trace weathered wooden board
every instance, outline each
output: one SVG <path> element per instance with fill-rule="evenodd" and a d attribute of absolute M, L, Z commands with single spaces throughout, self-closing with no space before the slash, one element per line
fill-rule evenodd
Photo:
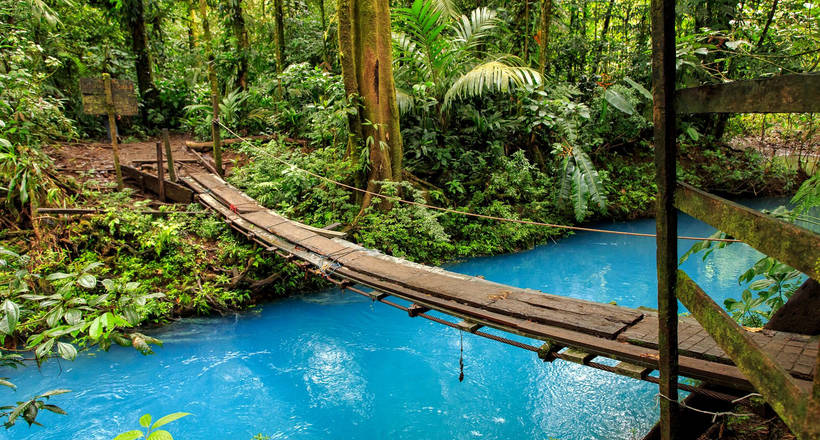
<path fill-rule="evenodd" d="M 108 114 L 108 108 L 106 101 L 104 82 L 102 78 L 80 78 L 80 90 L 82 95 L 83 109 L 84 113 L 95 115 L 104 115 Z M 138 103 L 133 82 L 126 80 L 120 80 L 112 79 L 111 82 L 114 114 L 125 116 L 139 115 Z"/>
<path fill-rule="evenodd" d="M 756 344 L 777 360 L 779 364 L 796 377 L 809 380 L 814 376 L 814 363 L 817 355 L 818 337 L 797 334 L 763 329 L 749 334 Z M 733 364 L 733 362 L 696 320 L 690 317 L 680 317 L 679 322 L 678 347 L 681 355 L 727 364 Z M 658 323 L 656 315 L 648 313 L 646 317 L 619 335 L 617 340 L 650 348 L 657 348 L 657 336 Z"/>
<path fill-rule="evenodd" d="M 239 213 L 247 213 L 266 209 L 260 205 L 253 199 L 229 185 L 223 180 L 215 175 L 207 173 L 192 173 L 190 176 L 201 185 L 206 188 L 212 195 L 231 209 Z"/>
<path fill-rule="evenodd" d="M 159 179 L 155 176 L 138 170 L 129 166 L 121 165 L 123 178 L 130 178 L 135 180 L 137 184 L 154 193 L 159 195 Z M 193 202 L 193 191 L 179 184 L 165 180 L 164 182 L 166 198 L 178 203 L 189 203 Z"/>
<path fill-rule="evenodd" d="M 680 114 L 691 113 L 807 113 L 820 111 L 820 74 L 792 74 L 760 79 L 736 81 L 722 84 L 708 85 L 678 90 L 676 94 L 676 112 Z"/>
<path fill-rule="evenodd" d="M 502 285 L 478 278 L 452 274 L 438 270 L 428 270 L 365 254 L 358 254 L 354 257 L 341 259 L 345 266 L 358 272 L 402 285 L 435 296 L 454 299 L 463 303 L 521 318 L 609 338 L 613 338 L 628 326 L 640 320 L 643 315 L 641 311 L 615 306 L 595 303 Z"/>
<path fill-rule="evenodd" d="M 820 280 L 820 235 L 791 223 L 786 222 L 752 209 L 695 188 L 687 184 L 679 183 L 675 195 L 675 206 L 686 213 L 709 224 L 714 227 L 743 241 L 758 250 L 787 264 L 817 280 Z"/>

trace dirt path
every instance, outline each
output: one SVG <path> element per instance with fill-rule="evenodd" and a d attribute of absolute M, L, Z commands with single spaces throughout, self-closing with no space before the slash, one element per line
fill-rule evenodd
<path fill-rule="evenodd" d="M 58 171 L 70 173 L 79 173 L 93 171 L 102 171 L 107 172 L 113 169 L 113 152 L 109 143 L 89 142 L 87 143 L 68 143 L 54 144 L 45 151 L 54 161 Z M 139 165 L 143 163 L 154 163 L 156 159 L 156 143 L 160 139 L 150 139 L 143 142 L 119 144 L 120 164 L 132 166 Z M 180 161 L 191 161 L 197 159 L 185 148 L 185 141 L 192 139 L 187 135 L 172 135 L 170 139 L 174 159 Z"/>

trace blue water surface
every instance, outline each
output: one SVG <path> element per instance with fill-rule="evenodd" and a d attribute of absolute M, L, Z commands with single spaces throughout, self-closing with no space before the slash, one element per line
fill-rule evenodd
<path fill-rule="evenodd" d="M 273 439 L 627 439 L 640 438 L 655 422 L 657 410 L 654 385 L 565 362 L 543 363 L 532 353 L 468 334 L 463 336 L 464 382 L 458 381 L 460 332 L 420 318 L 410 319 L 404 313 L 355 295 L 334 290 L 283 299 L 234 316 L 182 320 L 153 333 L 166 342 L 153 356 L 143 356 L 131 349 L 115 347 L 108 352 L 85 354 L 73 362 L 50 361 L 41 368 L 0 371 L 19 386 L 16 392 L 2 391 L 1 403 L 56 388 L 68 388 L 74 392 L 53 398 L 69 415 L 43 414 L 37 419 L 46 426 L 28 428 L 23 421 L 0 435 L 0 439 L 110 439 L 121 432 L 137 428 L 139 415 L 147 412 L 156 417 L 182 410 L 194 414 L 166 426 L 176 439 L 250 439 L 259 432 Z M 511 285 L 600 302 L 614 301 L 623 306 L 656 306 L 655 248 L 653 239 L 594 233 L 579 233 L 571 237 L 521 253 L 476 259 L 450 265 L 448 269 Z M 736 278 L 762 255 L 739 243 L 702 261 L 695 256 L 683 268 L 719 302 L 740 292 Z M 714 229 L 681 214 L 680 235 L 710 235 Z M 654 232 L 653 220 L 597 225 L 623 231 Z M 756 202 L 755 207 L 771 207 L 779 201 Z M 693 242 L 680 241 L 681 255 Z"/>

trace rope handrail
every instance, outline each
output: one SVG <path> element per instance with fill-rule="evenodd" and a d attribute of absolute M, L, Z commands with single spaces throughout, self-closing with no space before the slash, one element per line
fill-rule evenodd
<path fill-rule="evenodd" d="M 548 223 L 528 220 L 514 219 L 470 212 L 462 211 L 450 208 L 436 206 L 382 194 L 339 182 L 300 167 L 276 156 L 268 156 L 273 159 L 296 170 L 338 186 L 365 194 L 387 199 L 393 202 L 397 202 L 443 212 L 477 218 L 514 223 L 578 231 L 604 233 L 618 235 L 655 238 L 656 234 L 621 231 Z M 742 241 L 737 239 L 709 237 L 677 236 L 678 239 L 688 240 L 733 243 Z M 218 124 L 240 140 L 259 152 L 263 152 L 241 136 L 223 124 L 220 119 L 216 119 Z"/>

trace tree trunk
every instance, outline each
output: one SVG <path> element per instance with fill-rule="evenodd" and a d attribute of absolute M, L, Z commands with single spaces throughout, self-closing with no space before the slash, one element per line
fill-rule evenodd
<path fill-rule="evenodd" d="M 762 47 L 767 35 L 769 29 L 773 20 L 778 4 L 778 0 L 774 0 L 771 8 L 769 12 L 765 26 L 757 43 L 756 49 L 759 51 Z"/>
<path fill-rule="evenodd" d="M 242 9 L 241 0 L 228 0 L 231 13 L 231 26 L 233 35 L 236 39 L 236 47 L 238 58 L 237 75 L 235 85 L 236 88 L 246 91 L 248 87 L 248 55 L 249 47 L 248 34 L 245 26 L 245 22 Z"/>
<path fill-rule="evenodd" d="M 609 28 L 611 20 L 612 11 L 614 6 L 615 0 L 610 0 L 608 4 L 604 19 L 603 27 L 601 33 L 600 41 L 598 44 L 597 52 L 594 65 L 593 74 L 597 72 L 604 46 L 607 45 L 606 38 Z"/>
<path fill-rule="evenodd" d="M 284 23 L 283 0 L 274 0 L 275 31 L 275 38 L 276 54 L 277 68 L 280 73 L 285 69 L 285 62 L 284 47 L 285 43 L 284 28 Z"/>
<path fill-rule="evenodd" d="M 318 3 L 320 11 L 320 16 L 322 28 L 322 59 L 325 64 L 327 69 L 330 70 L 330 60 L 328 51 L 327 46 L 327 26 L 326 19 L 325 0 L 318 0 Z"/>
<path fill-rule="evenodd" d="M 199 4 L 203 30 L 203 35 L 206 47 L 208 76 L 211 90 L 212 116 L 211 132 L 212 136 L 214 161 L 216 166 L 216 171 L 220 176 L 225 175 L 222 166 L 220 129 L 218 124 L 220 112 L 219 110 L 220 96 L 219 87 L 214 65 L 215 61 L 212 38 L 207 15 L 207 5 L 206 0 L 199 0 Z"/>
<path fill-rule="evenodd" d="M 549 30 L 552 17 L 552 11 L 553 7 L 552 0 L 541 0 L 541 14 L 539 32 L 539 70 L 542 76 L 544 76 L 546 69 L 548 59 L 547 54 L 549 38 Z"/>
<path fill-rule="evenodd" d="M 399 116 L 392 69 L 392 55 L 389 0 L 339 0 L 338 6 L 340 55 L 343 79 L 348 97 L 358 96 L 358 114 L 349 119 L 351 135 L 350 154 L 357 155 L 356 148 L 363 140 L 369 151 L 369 173 L 367 187 L 369 192 L 379 192 L 377 181 L 400 180 L 402 175 L 402 141 L 399 129 Z M 372 194 L 365 194 L 362 199 L 362 211 L 371 203 Z"/>
<path fill-rule="evenodd" d="M 149 125 L 147 114 L 148 109 L 156 108 L 157 103 L 158 93 L 154 85 L 153 80 L 152 63 L 149 51 L 145 27 L 144 8 L 143 0 L 130 0 L 127 6 L 122 9 L 126 12 L 127 25 L 131 34 L 132 49 L 135 56 L 135 67 L 137 75 L 137 83 L 141 99 L 144 104 L 142 113 L 142 117 L 145 124 Z"/>
<path fill-rule="evenodd" d="M 188 44 L 189 50 L 195 50 L 197 43 L 196 43 L 195 16 L 195 10 L 196 6 L 192 0 L 188 4 L 188 16 L 189 14 L 187 34 L 188 38 Z"/>

